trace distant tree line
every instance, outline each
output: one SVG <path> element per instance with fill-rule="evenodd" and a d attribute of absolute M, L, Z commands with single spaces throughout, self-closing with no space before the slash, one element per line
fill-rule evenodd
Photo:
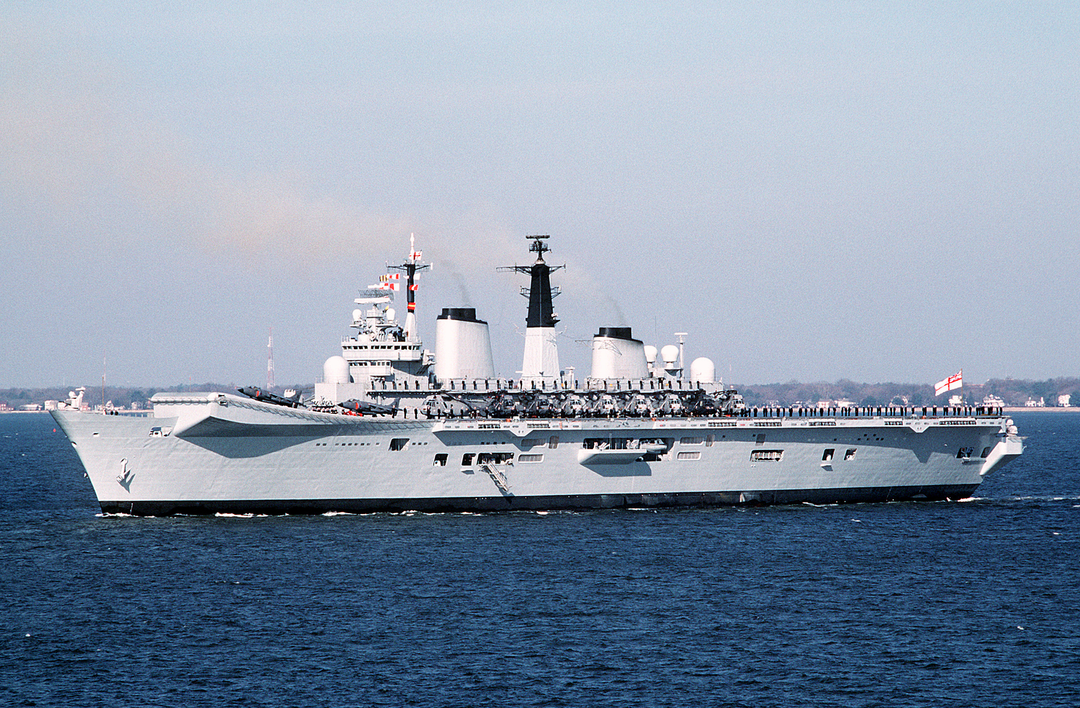
<path fill-rule="evenodd" d="M 1038 381 L 1011 379 L 992 379 L 982 384 L 975 384 L 965 381 L 963 387 L 936 397 L 933 384 L 861 383 L 843 379 L 834 383 L 808 383 L 791 382 L 779 384 L 737 386 L 749 406 L 779 405 L 787 407 L 799 404 L 812 406 L 821 401 L 850 401 L 860 406 L 910 405 L 915 406 L 947 405 L 950 395 L 961 395 L 967 404 L 978 404 L 991 395 L 1003 400 L 1007 406 L 1024 406 L 1028 400 L 1043 400 L 1047 406 L 1057 406 L 1058 395 L 1069 394 L 1071 406 L 1080 406 L 1080 378 L 1067 377 Z"/>

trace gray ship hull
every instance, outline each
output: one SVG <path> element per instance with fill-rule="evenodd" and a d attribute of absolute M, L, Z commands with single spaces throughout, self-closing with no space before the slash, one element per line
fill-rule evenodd
<path fill-rule="evenodd" d="M 222 393 L 157 397 L 153 417 L 105 415 L 63 410 L 52 413 L 82 460 L 104 513 L 151 514 L 304 514 L 388 511 L 478 511 L 851 502 L 963 498 L 971 495 L 985 476 L 1022 452 L 1022 444 L 1001 416 L 959 415 L 925 418 L 913 415 L 684 418 L 550 419 L 412 419 L 350 416 L 277 406 Z"/>
<path fill-rule="evenodd" d="M 392 499 L 230 500 L 101 502 L 102 513 L 143 516 L 192 515 L 309 515 L 340 513 L 417 512 L 428 513 L 583 510 L 628 508 L 705 507 L 749 505 L 810 504 L 820 505 L 863 502 L 956 500 L 970 497 L 978 485 L 932 485 L 906 488 L 848 488 L 763 491 L 751 493 L 749 502 L 746 493 L 722 492 L 604 495 L 558 495 L 517 498 L 459 497 Z"/>

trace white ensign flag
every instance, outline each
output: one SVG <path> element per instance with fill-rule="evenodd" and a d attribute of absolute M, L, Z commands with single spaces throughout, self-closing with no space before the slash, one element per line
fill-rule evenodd
<path fill-rule="evenodd" d="M 962 370 L 956 374 L 936 383 L 935 386 L 935 395 L 940 395 L 945 392 L 960 388 L 962 387 Z"/>

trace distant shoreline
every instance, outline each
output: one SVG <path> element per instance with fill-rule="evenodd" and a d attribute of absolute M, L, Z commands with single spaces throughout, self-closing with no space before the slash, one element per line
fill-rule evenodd
<path fill-rule="evenodd" d="M 1007 413 L 1028 412 L 1049 412 L 1072 413 L 1076 413 L 1080 412 L 1080 407 L 1072 406 L 1067 407 L 1049 406 L 1034 407 L 1022 406 L 1006 406 L 1002 410 Z"/>

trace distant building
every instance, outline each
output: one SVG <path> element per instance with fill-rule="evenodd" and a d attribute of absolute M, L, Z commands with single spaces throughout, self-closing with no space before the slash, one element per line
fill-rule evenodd
<path fill-rule="evenodd" d="M 949 407 L 960 407 L 964 405 L 964 400 L 962 395 L 955 394 L 949 397 Z"/>
<path fill-rule="evenodd" d="M 1057 397 L 1057 405 L 1060 407 L 1071 407 L 1071 394 L 1062 394 Z"/>
<path fill-rule="evenodd" d="M 1026 407 L 1045 407 L 1045 401 L 1043 397 L 1040 397 L 1037 402 L 1034 398 L 1029 398 L 1025 403 Z"/>

